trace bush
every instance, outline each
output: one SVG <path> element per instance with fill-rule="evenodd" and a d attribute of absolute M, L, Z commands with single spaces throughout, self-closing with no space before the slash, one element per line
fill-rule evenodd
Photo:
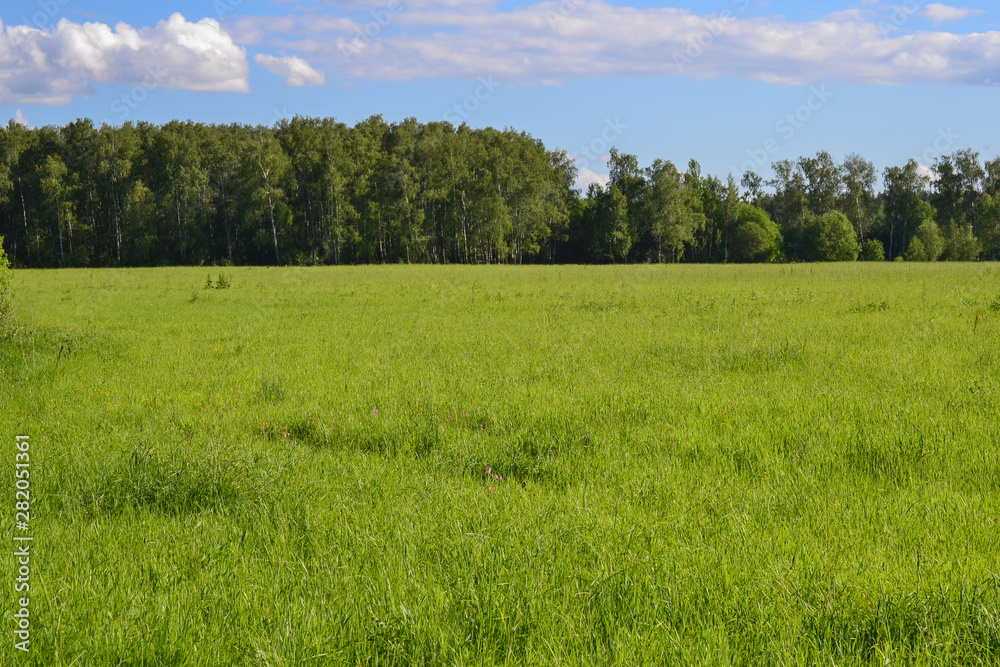
<path fill-rule="evenodd" d="M 740 209 L 738 220 L 740 222 L 735 235 L 733 251 L 733 256 L 736 262 L 771 262 L 780 260 L 781 235 L 777 226 L 763 210 L 748 204 L 743 204 Z"/>
<path fill-rule="evenodd" d="M 12 277 L 9 262 L 3 247 L 3 237 L 0 237 L 0 335 L 7 335 L 13 328 Z"/>
<path fill-rule="evenodd" d="M 913 241 L 919 241 L 918 246 L 913 250 L 907 250 L 907 259 L 911 261 L 938 261 L 946 245 L 940 229 L 935 222 L 926 219 L 916 230 L 914 239 L 911 241 L 910 248 L 914 248 Z M 922 256 L 919 255 L 922 248 Z"/>
<path fill-rule="evenodd" d="M 930 261 L 924 244 L 919 237 L 915 236 L 911 240 L 906 252 L 906 261 L 918 262 Z"/>
<path fill-rule="evenodd" d="M 203 288 L 206 289 L 228 289 L 231 285 L 231 275 L 220 272 L 217 280 L 214 284 L 210 273 L 209 274 Z"/>
<path fill-rule="evenodd" d="M 820 216 L 813 218 L 808 222 L 807 235 L 807 247 L 810 255 L 808 259 L 815 261 L 855 261 L 862 250 L 856 235 L 853 224 L 840 212 L 830 212 Z"/>
<path fill-rule="evenodd" d="M 946 259 L 952 261 L 976 261 L 981 254 L 982 246 L 970 228 L 964 224 L 953 224 L 947 230 L 944 240 L 944 249 L 943 254 Z"/>
<path fill-rule="evenodd" d="M 886 256 L 883 244 L 877 240 L 870 240 L 864 243 L 862 251 L 862 259 L 865 261 L 886 261 Z"/>

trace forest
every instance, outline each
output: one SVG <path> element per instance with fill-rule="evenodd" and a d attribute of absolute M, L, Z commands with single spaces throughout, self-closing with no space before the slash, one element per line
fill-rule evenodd
<path fill-rule="evenodd" d="M 828 153 L 773 163 L 770 180 L 754 172 L 724 179 L 705 174 L 694 159 L 683 169 L 659 159 L 643 169 L 635 156 L 611 149 L 607 186 L 591 185 L 585 193 L 574 188 L 577 172 L 571 157 L 522 132 L 408 120 L 391 124 L 375 116 L 350 127 L 331 118 L 294 117 L 268 126 L 214 125 L 174 121 L 161 126 L 143 122 L 112 127 L 81 118 L 64 126 L 29 129 L 12 121 L 0 133 L 0 232 L 12 264 L 18 267 L 72 267 L 410 263 L 694 263 L 881 260 L 996 260 L 1000 251 L 1000 158 L 987 162 L 970 149 L 939 157 L 928 171 L 915 161 L 878 172 L 872 162 L 852 153 L 839 163 Z"/>

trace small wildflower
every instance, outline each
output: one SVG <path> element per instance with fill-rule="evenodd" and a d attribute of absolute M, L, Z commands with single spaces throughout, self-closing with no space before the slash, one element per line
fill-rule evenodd
<path fill-rule="evenodd" d="M 373 416 L 377 418 L 379 415 L 379 413 L 377 407 L 373 407 L 372 414 Z"/>

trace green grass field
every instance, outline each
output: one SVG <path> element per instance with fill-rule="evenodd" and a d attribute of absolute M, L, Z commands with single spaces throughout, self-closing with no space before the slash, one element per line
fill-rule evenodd
<path fill-rule="evenodd" d="M 1000 266 L 890 263 L 879 265 L 232 269 L 229 289 L 204 289 L 208 269 L 20 271 L 14 275 L 21 334 L 1 345 L 5 550 L 13 543 L 15 435 L 31 437 L 31 653 L 14 650 L 15 559 L 4 559 L 2 665 L 993 665 L 1000 655 Z"/>

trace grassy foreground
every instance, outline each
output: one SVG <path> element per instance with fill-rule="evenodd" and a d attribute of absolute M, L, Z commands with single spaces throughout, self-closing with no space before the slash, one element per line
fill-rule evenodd
<path fill-rule="evenodd" d="M 622 665 L 657 664 L 989 665 L 1000 659 L 1000 266 L 856 264 L 735 267 L 377 267 L 326 269 L 232 269 L 229 289 L 204 289 L 207 269 L 20 271 L 14 276 L 22 334 L 0 345 L 5 545 L 13 544 L 14 435 L 32 436 L 31 654 L 13 650 L 14 560 L 4 559 L 2 665 Z"/>

